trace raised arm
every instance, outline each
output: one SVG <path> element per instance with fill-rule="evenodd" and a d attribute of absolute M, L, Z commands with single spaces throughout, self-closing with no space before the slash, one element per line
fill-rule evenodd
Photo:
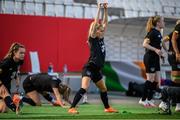
<path fill-rule="evenodd" d="M 98 23 L 99 22 L 100 12 L 101 4 L 98 3 L 98 7 L 97 14 L 94 20 L 95 23 Z"/>
<path fill-rule="evenodd" d="M 92 38 L 96 37 L 96 33 L 99 20 L 100 14 L 100 12 L 101 4 L 98 4 L 98 7 L 97 14 L 94 20 L 91 24 L 89 31 L 89 36 L 94 37 Z"/>
<path fill-rule="evenodd" d="M 105 29 L 108 23 L 108 13 L 107 6 L 108 4 L 107 3 L 103 5 L 104 7 L 104 11 L 103 22 L 103 26 Z"/>

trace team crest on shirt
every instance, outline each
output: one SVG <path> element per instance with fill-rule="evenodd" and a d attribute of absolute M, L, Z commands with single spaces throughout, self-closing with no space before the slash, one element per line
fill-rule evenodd
<path fill-rule="evenodd" d="M 150 69 L 152 73 L 153 72 L 155 71 L 155 67 L 151 67 Z"/>
<path fill-rule="evenodd" d="M 17 73 L 18 72 L 14 71 L 11 76 L 11 79 L 14 79 Z"/>
<path fill-rule="evenodd" d="M 100 44 L 102 53 L 106 52 L 105 51 L 105 46 L 103 41 L 100 41 L 99 44 Z"/>
<path fill-rule="evenodd" d="M 104 54 L 105 50 L 105 48 L 104 44 L 101 48 L 101 49 Z"/>
<path fill-rule="evenodd" d="M 53 80 L 57 80 L 57 77 L 53 76 L 52 79 Z"/>
<path fill-rule="evenodd" d="M 9 68 L 10 72 L 13 68 Z"/>
<path fill-rule="evenodd" d="M 92 72 L 88 71 L 85 73 L 89 76 L 92 74 L 90 73 Z"/>

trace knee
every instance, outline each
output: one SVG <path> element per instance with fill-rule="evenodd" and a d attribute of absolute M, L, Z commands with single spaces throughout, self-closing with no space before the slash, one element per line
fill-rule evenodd
<path fill-rule="evenodd" d="M 89 87 L 81 87 L 81 90 L 85 91 L 86 93 L 88 88 Z"/>
<path fill-rule="evenodd" d="M 105 87 L 101 88 L 100 87 L 100 92 L 107 92 L 107 88 Z"/>
<path fill-rule="evenodd" d="M 166 101 L 168 98 L 169 97 L 168 94 L 167 88 L 163 88 L 161 91 L 161 100 Z"/>
<path fill-rule="evenodd" d="M 155 74 L 151 75 L 147 75 L 147 80 L 151 81 L 152 83 L 155 79 Z"/>
<path fill-rule="evenodd" d="M 81 88 L 79 90 L 80 93 L 85 94 L 87 91 L 87 89 Z"/>
<path fill-rule="evenodd" d="M 42 105 L 41 101 L 34 101 L 34 100 L 32 101 L 36 104 L 33 106 L 42 106 Z"/>
<path fill-rule="evenodd" d="M 4 102 L 0 100 L 0 113 L 4 113 L 7 112 L 7 108 L 5 103 Z"/>
<path fill-rule="evenodd" d="M 35 106 L 41 106 L 43 104 L 39 103 L 36 103 Z"/>
<path fill-rule="evenodd" d="M 5 89 L 4 89 L 0 91 L 1 92 L 0 97 L 4 99 L 5 97 L 10 96 L 9 92 Z"/>

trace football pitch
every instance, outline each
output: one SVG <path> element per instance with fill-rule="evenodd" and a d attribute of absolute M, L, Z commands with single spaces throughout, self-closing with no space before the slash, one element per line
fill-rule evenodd
<path fill-rule="evenodd" d="M 108 120 L 127 119 L 155 119 L 180 119 L 180 112 L 174 112 L 174 106 L 172 110 L 172 115 L 169 115 L 159 114 L 158 108 L 144 108 L 138 104 L 132 105 L 125 104 L 127 105 L 113 104 L 112 106 L 120 111 L 118 112 L 120 113 L 105 113 L 103 110 L 103 105 L 101 104 L 86 104 L 84 105 L 80 105 L 78 109 L 78 110 L 80 113 L 76 115 L 72 115 L 67 113 L 67 108 L 65 109 L 60 107 L 56 107 L 49 105 L 44 105 L 39 107 L 35 107 L 27 105 L 24 105 L 23 109 L 22 107 L 22 113 L 18 115 L 10 111 L 7 113 L 0 113 L 0 119 L 9 119 L 7 120 L 14 119 L 12 120 L 19 119 L 29 119 L 33 120 L 38 119 L 46 119 L 50 120 L 52 119 L 73 120 L 71 119 L 80 120 Z"/>

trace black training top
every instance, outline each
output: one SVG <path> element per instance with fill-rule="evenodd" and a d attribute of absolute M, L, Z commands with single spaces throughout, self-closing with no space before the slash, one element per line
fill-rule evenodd
<path fill-rule="evenodd" d="M 2 82 L 8 90 L 10 89 L 11 85 L 11 81 L 12 79 L 16 79 L 17 78 L 18 70 L 19 66 L 23 64 L 23 61 L 16 62 L 11 58 L 7 58 L 3 60 L 0 62 L 0 81 L 2 81 Z"/>
<path fill-rule="evenodd" d="M 35 74 L 33 75 L 27 76 L 31 78 L 27 80 L 31 80 L 34 88 L 39 92 L 43 92 L 44 91 L 49 92 L 53 92 L 52 88 L 57 88 L 59 87 L 59 83 L 61 83 L 61 80 L 59 78 L 52 76 L 51 76 L 47 74 Z"/>
<path fill-rule="evenodd" d="M 148 32 L 145 38 L 148 38 L 150 41 L 149 46 L 150 44 L 153 48 L 154 47 L 158 49 L 161 49 L 162 44 L 161 46 L 162 38 L 162 36 L 160 32 L 161 31 L 156 30 L 158 29 L 152 28 L 150 32 Z M 148 49 L 146 49 L 146 53 L 155 54 L 157 54 L 155 52 Z"/>
<path fill-rule="evenodd" d="M 97 37 L 95 38 L 89 37 L 90 52 L 90 56 L 88 62 L 94 63 L 96 66 L 102 68 L 104 65 L 106 52 L 105 49 L 104 38 L 97 38 Z"/>
<path fill-rule="evenodd" d="M 169 47 L 168 51 L 173 51 L 172 40 L 171 42 L 173 33 L 172 31 L 169 35 L 167 35 L 169 42 Z"/>

